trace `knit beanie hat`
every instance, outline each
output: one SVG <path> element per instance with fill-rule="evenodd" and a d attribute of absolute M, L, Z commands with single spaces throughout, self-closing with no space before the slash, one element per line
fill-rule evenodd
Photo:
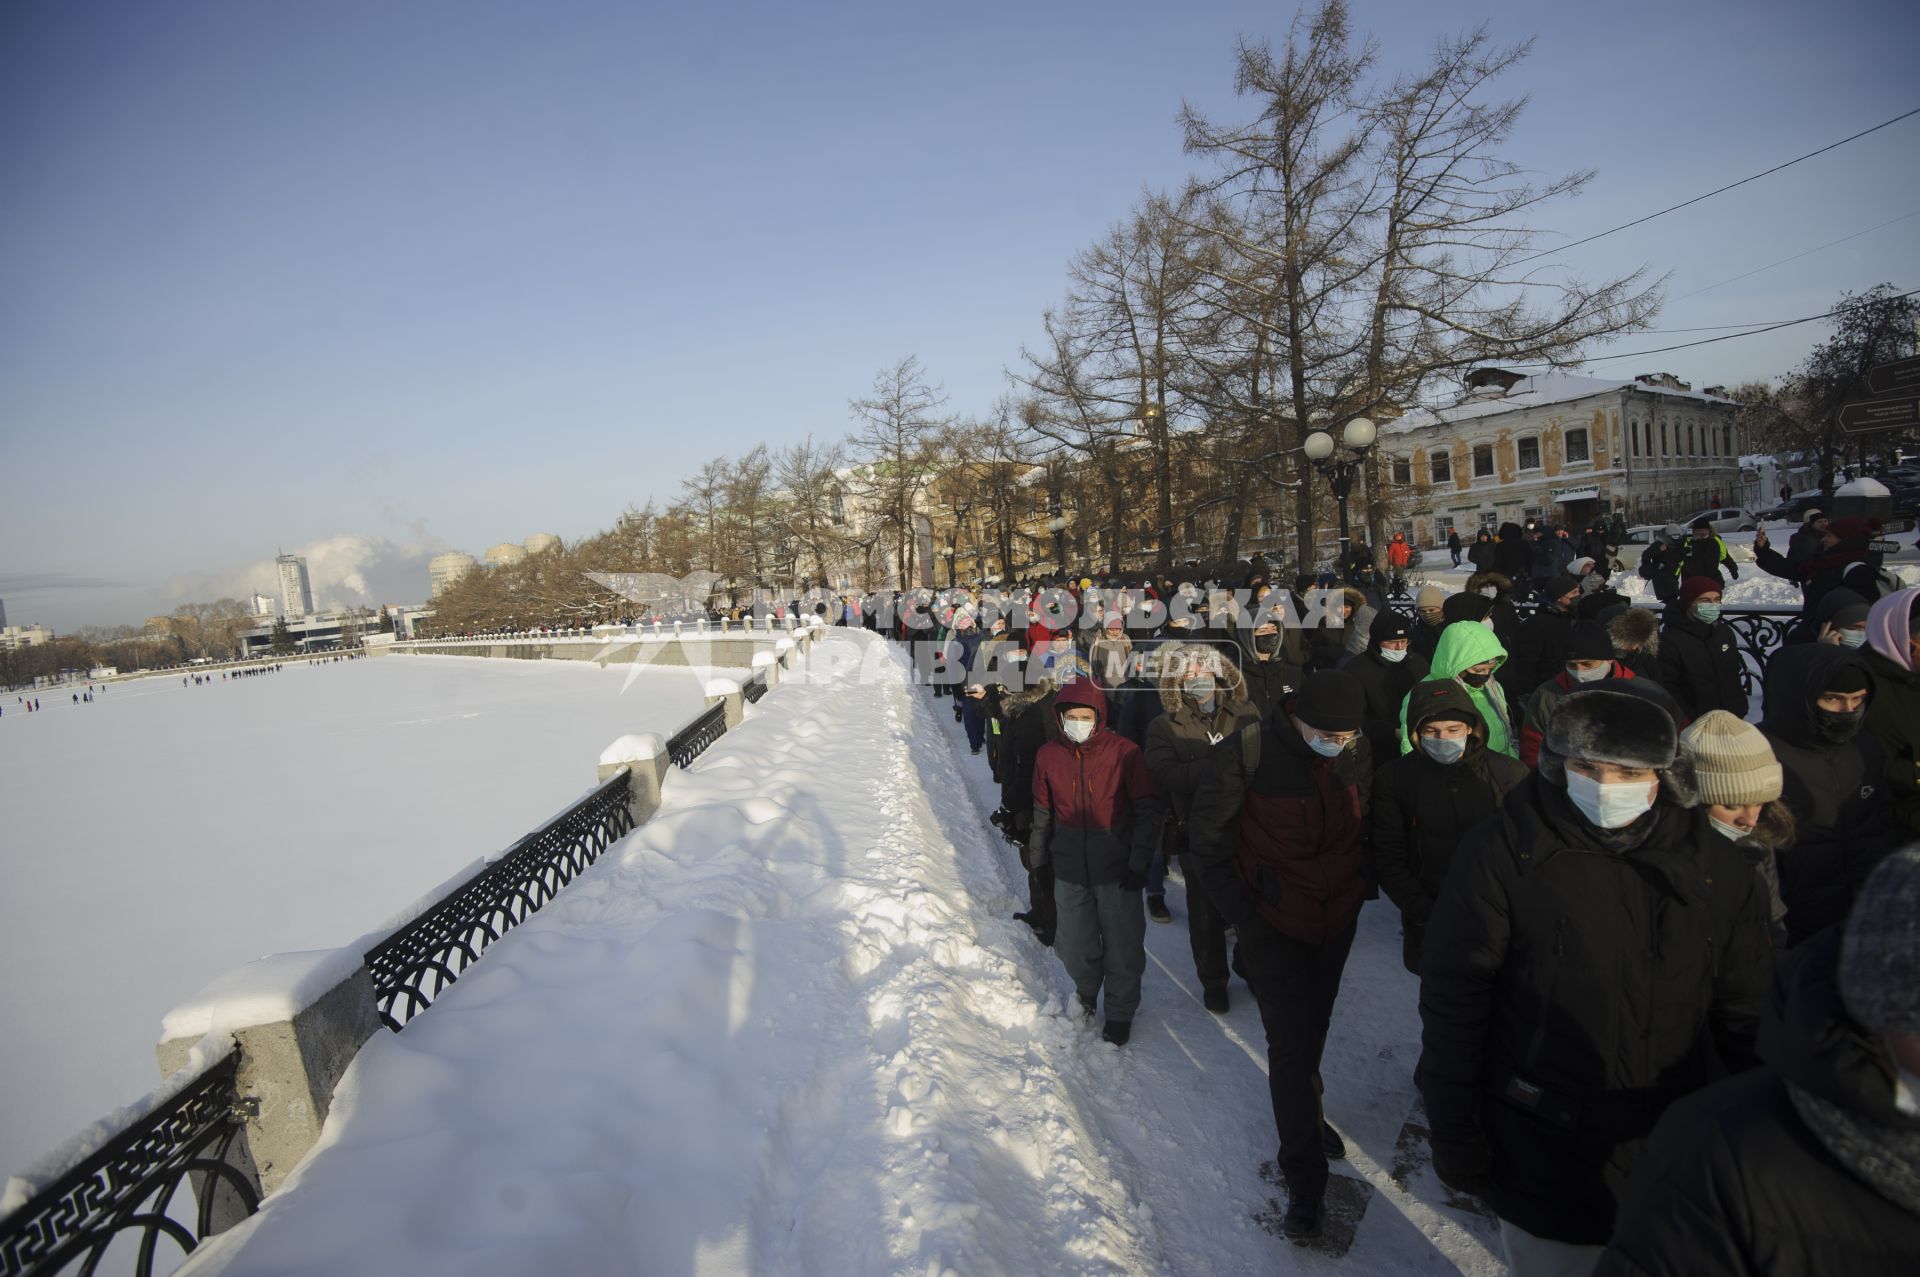
<path fill-rule="evenodd" d="M 1309 675 L 1304 682 L 1293 709 L 1294 715 L 1310 726 L 1326 732 L 1358 731 L 1362 725 L 1365 706 L 1364 692 L 1358 680 L 1344 670 L 1321 670 Z"/>
<path fill-rule="evenodd" d="M 1920 845 L 1887 855 L 1868 877 L 1846 922 L 1837 979 L 1842 999 L 1851 1017 L 1865 1028 L 1879 1032 L 1920 1033 Z"/>
<path fill-rule="evenodd" d="M 1562 573 L 1551 577 L 1547 580 L 1544 590 L 1544 597 L 1551 600 L 1557 600 L 1579 589 L 1579 581 L 1573 577 Z"/>
<path fill-rule="evenodd" d="M 1876 530 L 1873 522 L 1863 517 L 1851 516 L 1842 518 L 1831 519 L 1827 531 L 1842 543 L 1870 540 Z"/>
<path fill-rule="evenodd" d="M 1369 634 L 1371 641 L 1376 644 L 1394 640 L 1409 639 L 1411 635 L 1411 627 L 1406 619 L 1390 609 L 1377 612 L 1372 621 Z"/>
<path fill-rule="evenodd" d="M 1701 595 L 1709 592 L 1720 593 L 1724 588 L 1722 582 L 1715 578 L 1702 576 L 1688 577 L 1682 584 L 1679 595 L 1679 602 L 1682 608 L 1690 607 Z"/>
<path fill-rule="evenodd" d="M 1613 641 L 1605 628 L 1593 621 L 1580 621 L 1572 625 L 1568 639 L 1567 660 L 1614 660 Z"/>
<path fill-rule="evenodd" d="M 1571 561 L 1568 566 L 1570 575 L 1578 576 L 1595 567 L 1596 563 L 1592 557 L 1582 556 Z"/>
<path fill-rule="evenodd" d="M 1711 710 L 1692 723 L 1679 737 L 1680 746 L 1693 761 L 1695 783 L 1702 803 L 1736 807 L 1776 801 L 1783 793 L 1783 771 L 1764 735 L 1757 728 L 1725 710 Z"/>
<path fill-rule="evenodd" d="M 1443 607 L 1447 596 L 1447 592 L 1435 584 L 1423 585 L 1416 594 L 1415 599 L 1416 608 L 1423 609 Z"/>
<path fill-rule="evenodd" d="M 1865 624 L 1870 614 L 1870 605 L 1864 602 L 1842 605 L 1835 609 L 1828 621 L 1834 629 L 1844 629 Z"/>

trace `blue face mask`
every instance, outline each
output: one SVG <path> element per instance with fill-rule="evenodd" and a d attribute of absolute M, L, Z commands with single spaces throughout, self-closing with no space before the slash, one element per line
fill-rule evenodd
<path fill-rule="evenodd" d="M 1343 752 L 1346 747 L 1344 743 L 1329 738 L 1316 735 L 1307 741 L 1310 748 L 1316 753 L 1329 758 L 1336 757 Z"/>
<path fill-rule="evenodd" d="M 1859 648 L 1865 643 L 1866 635 L 1865 630 L 1844 629 L 1839 632 L 1840 645 L 1850 648 Z"/>
<path fill-rule="evenodd" d="M 1704 623 L 1711 624 L 1719 619 L 1722 609 L 1721 604 L 1700 602 L 1693 605 L 1692 610 L 1695 617 Z"/>
<path fill-rule="evenodd" d="M 1425 737 L 1418 738 L 1421 748 L 1433 760 L 1442 764 L 1452 764 L 1458 762 L 1464 755 L 1467 743 L 1467 738 L 1450 739 Z"/>

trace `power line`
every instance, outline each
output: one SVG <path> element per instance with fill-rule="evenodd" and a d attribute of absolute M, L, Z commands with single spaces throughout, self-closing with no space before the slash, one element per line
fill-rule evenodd
<path fill-rule="evenodd" d="M 1519 265 L 1590 243 L 1681 209 L 1773 174 L 1919 114 L 1920 108 L 1916 108 L 1882 123 L 1753 175 L 1728 184 L 1647 215 L 1558 247 L 1520 259 L 1515 265 Z"/>
<path fill-rule="evenodd" d="M 1907 214 L 1887 220 L 1876 225 L 1818 246 L 1693 291 L 1671 300 L 1684 300 L 1725 285 L 1800 259 L 1920 215 L 1920 210 L 1915 210 Z"/>
<path fill-rule="evenodd" d="M 1642 357 L 1748 337 L 1833 317 L 1841 313 L 1842 307 L 1827 312 L 1782 322 L 1745 332 L 1739 332 L 1648 350 L 1585 357 L 1581 362 L 1590 363 L 1606 360 Z M 1501 365 L 1508 367 L 1554 367 L 1554 363 L 1543 361 Z M 1885 300 L 1899 300 L 1920 294 L 1920 288 L 1892 296 Z"/>

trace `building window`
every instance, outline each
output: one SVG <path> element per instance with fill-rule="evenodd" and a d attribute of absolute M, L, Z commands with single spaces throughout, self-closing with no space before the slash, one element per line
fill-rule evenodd
<path fill-rule="evenodd" d="M 1568 464 L 1590 462 L 1589 433 L 1585 428 L 1568 429 L 1565 435 L 1565 457 Z"/>
<path fill-rule="evenodd" d="M 1659 446 L 1658 455 L 1663 461 L 1669 454 L 1669 447 L 1668 424 L 1664 418 L 1659 422 Z"/>
<path fill-rule="evenodd" d="M 846 516 L 843 492 L 837 488 L 831 491 L 831 520 L 835 525 L 846 524 Z"/>
<path fill-rule="evenodd" d="M 1443 484 L 1451 481 L 1451 461 L 1450 454 L 1443 449 L 1432 453 L 1430 459 L 1431 479 L 1433 484 Z"/>
<path fill-rule="evenodd" d="M 1494 510 L 1479 511 L 1478 520 L 1479 527 L 1490 532 L 1496 532 L 1498 528 L 1498 512 Z"/>
<path fill-rule="evenodd" d="M 1392 481 L 1395 485 L 1406 486 L 1411 484 L 1411 458 L 1395 456 L 1392 460 Z"/>
<path fill-rule="evenodd" d="M 1492 445 L 1482 444 L 1474 446 L 1472 456 L 1474 479 L 1494 477 L 1495 469 Z"/>
<path fill-rule="evenodd" d="M 1450 516 L 1434 520 L 1434 531 L 1433 544 L 1444 546 L 1450 534 L 1455 531 L 1455 520 Z"/>
<path fill-rule="evenodd" d="M 1524 522 L 1529 524 L 1546 522 L 1548 510 L 1543 506 L 1529 506 L 1524 508 L 1523 513 Z"/>
<path fill-rule="evenodd" d="M 1521 437 L 1517 442 L 1517 468 L 1522 471 L 1539 469 L 1541 465 L 1540 448 L 1540 439 L 1536 436 Z"/>
<path fill-rule="evenodd" d="M 1274 511 L 1270 509 L 1263 509 L 1258 512 L 1257 527 L 1257 534 L 1259 538 L 1270 538 L 1277 535 L 1277 521 Z"/>

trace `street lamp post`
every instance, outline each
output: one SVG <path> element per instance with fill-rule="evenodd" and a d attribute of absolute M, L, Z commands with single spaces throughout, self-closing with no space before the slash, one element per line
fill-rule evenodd
<path fill-rule="evenodd" d="M 1337 446 L 1333 436 L 1325 431 L 1313 431 L 1304 442 L 1303 451 L 1318 471 L 1325 476 L 1337 501 L 1339 528 L 1339 551 L 1338 570 L 1344 573 L 1344 565 L 1350 542 L 1348 500 L 1353 480 L 1364 464 L 1366 455 L 1377 440 L 1377 430 L 1372 420 L 1362 417 L 1349 421 L 1342 432 L 1341 446 Z"/>

